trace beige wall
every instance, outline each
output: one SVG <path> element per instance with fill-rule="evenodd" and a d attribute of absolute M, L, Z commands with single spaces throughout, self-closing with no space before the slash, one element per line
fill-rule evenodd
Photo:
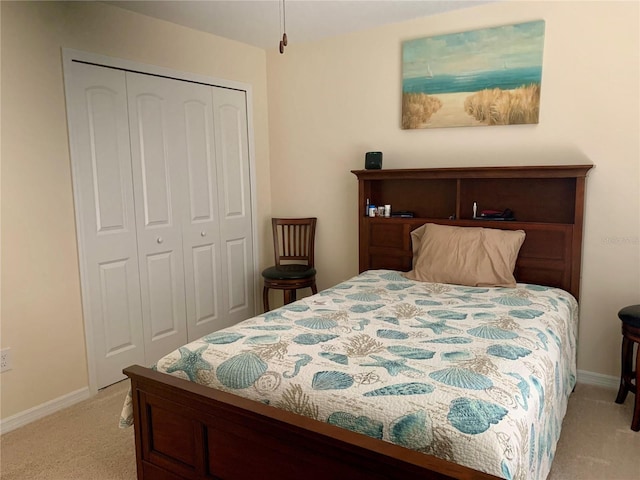
<path fill-rule="evenodd" d="M 595 163 L 588 179 L 583 271 L 579 369 L 607 375 L 617 375 L 620 337 L 616 311 L 622 306 L 640 301 L 640 244 L 639 47 L 638 2 L 531 2 L 517 1 L 483 6 L 303 45 L 291 40 L 284 55 L 268 52 L 99 4 L 2 3 L 2 347 L 12 347 L 15 369 L 2 374 L 2 419 L 87 386 L 87 376 L 60 49 L 66 47 L 252 84 L 262 266 L 272 258 L 266 224 L 272 211 L 276 215 L 318 215 L 317 256 L 319 288 L 325 288 L 357 273 L 357 187 L 350 170 L 362 168 L 366 150 L 383 150 L 385 168 L 528 164 Z M 486 127 L 404 131 L 400 129 L 401 41 L 409 39 L 532 20 L 546 19 L 546 28 L 540 125 L 532 126 Z"/>
<path fill-rule="evenodd" d="M 638 2 L 541 2 L 509 1 L 424 18 L 300 46 L 291 38 L 284 56 L 271 51 L 267 57 L 268 78 L 272 206 L 275 215 L 318 215 L 317 265 L 319 287 L 325 288 L 357 273 L 357 183 L 350 170 L 363 168 L 365 151 L 379 150 L 384 153 L 383 168 L 582 163 L 594 163 L 587 182 L 579 357 L 579 370 L 615 376 L 619 371 L 620 325 L 615 313 L 623 306 L 640 302 L 640 239 L 639 10 Z M 539 125 L 418 130 L 400 130 L 401 44 L 404 40 L 527 21 L 544 18 L 546 24 L 540 119 Z"/>
<path fill-rule="evenodd" d="M 99 3 L 22 2 L 15 4 L 2 1 L 2 305 L 1 346 L 12 348 L 13 370 L 2 373 L 1 414 L 3 419 L 86 387 L 88 383 L 77 251 L 61 55 L 61 48 L 71 48 L 207 76 L 247 83 L 252 86 L 255 157 L 258 202 L 258 223 L 261 229 L 270 215 L 270 199 L 266 80 L 266 56 L 263 50 L 139 15 Z"/>

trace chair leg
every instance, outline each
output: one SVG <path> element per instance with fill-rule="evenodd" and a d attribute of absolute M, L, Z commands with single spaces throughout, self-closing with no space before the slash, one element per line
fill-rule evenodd
<path fill-rule="evenodd" d="M 639 344 L 636 354 L 635 384 L 635 403 L 633 417 L 631 427 L 632 430 L 637 432 L 640 431 L 640 346 Z M 631 348 L 631 353 L 633 353 L 633 344 Z"/>
<path fill-rule="evenodd" d="M 295 289 L 285 289 L 284 291 L 283 289 L 284 301 L 284 305 L 286 305 L 295 301 L 296 297 Z"/>
<path fill-rule="evenodd" d="M 311 285 L 311 289 L 313 294 L 317 294 L 318 292 L 317 287 L 315 282 Z"/>
<path fill-rule="evenodd" d="M 631 377 L 632 369 L 633 342 L 628 337 L 623 337 L 621 352 L 621 368 L 620 387 L 615 402 L 619 404 L 623 404 L 629 391 L 628 385 Z"/>
<path fill-rule="evenodd" d="M 269 288 L 265 286 L 263 289 L 263 303 L 264 311 L 265 313 L 269 311 L 270 311 L 269 304 L 269 298 L 268 296 Z"/>

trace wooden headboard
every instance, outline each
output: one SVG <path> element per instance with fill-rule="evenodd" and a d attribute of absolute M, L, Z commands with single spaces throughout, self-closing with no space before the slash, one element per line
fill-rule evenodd
<path fill-rule="evenodd" d="M 586 176 L 592 165 L 565 165 L 557 166 L 441 168 L 433 169 L 353 170 L 359 181 L 359 271 L 385 268 L 403 271 L 411 270 L 412 250 L 410 232 L 424 223 L 434 223 L 446 225 L 483 227 L 526 231 L 526 237 L 519 254 L 514 273 L 517 281 L 562 288 L 579 298 L 585 188 Z M 367 200 L 374 205 L 390 204 L 393 212 L 404 211 L 414 212 L 414 218 L 397 218 L 369 217 L 366 211 Z M 516 221 L 476 220 L 473 216 L 474 201 L 479 215 L 482 210 L 513 210 Z"/>

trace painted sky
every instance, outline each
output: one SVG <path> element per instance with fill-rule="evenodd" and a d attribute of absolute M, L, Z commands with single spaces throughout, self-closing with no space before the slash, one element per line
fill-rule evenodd
<path fill-rule="evenodd" d="M 472 72 L 491 71 L 507 68 L 516 68 L 542 65 L 545 23 L 542 19 L 538 21 L 424 38 L 403 42 L 403 79 L 426 76 L 429 68 L 434 75 L 458 75 Z"/>

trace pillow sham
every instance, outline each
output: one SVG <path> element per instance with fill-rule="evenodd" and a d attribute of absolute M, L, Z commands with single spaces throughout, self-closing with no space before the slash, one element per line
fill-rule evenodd
<path fill-rule="evenodd" d="M 425 224 L 423 230 L 417 229 L 412 233 L 412 241 L 418 240 L 417 256 L 414 260 L 413 269 L 405 274 L 406 278 L 425 282 L 446 283 L 470 286 L 487 286 L 516 287 L 516 281 L 513 273 L 520 248 L 525 238 L 525 232 L 521 230 L 512 231 L 480 227 L 462 227 L 432 224 Z"/>

